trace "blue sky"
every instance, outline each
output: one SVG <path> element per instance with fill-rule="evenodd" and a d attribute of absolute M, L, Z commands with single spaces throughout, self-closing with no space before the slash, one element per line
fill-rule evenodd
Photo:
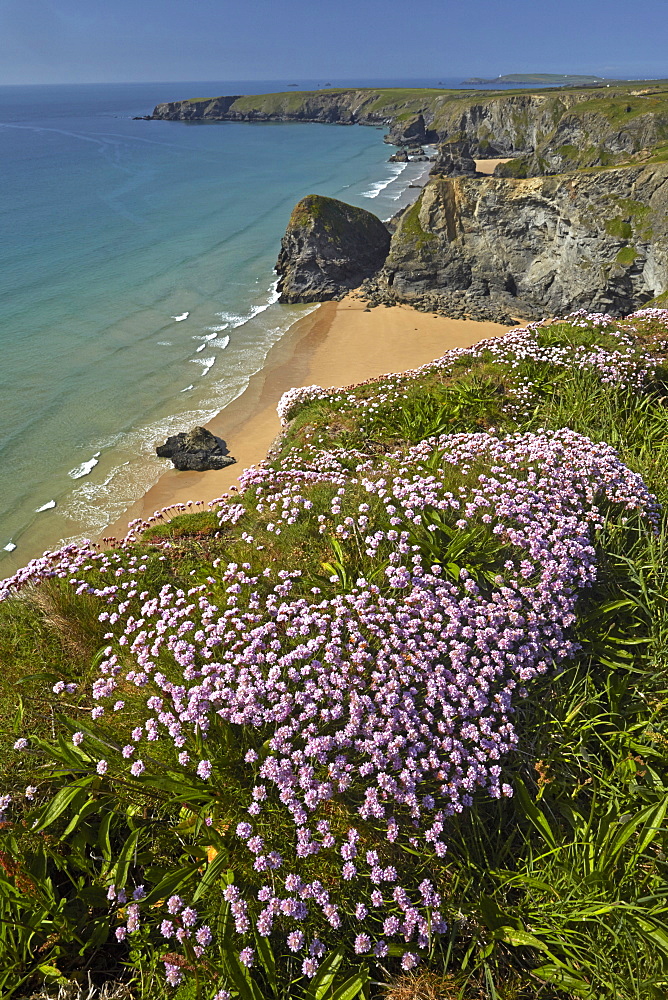
<path fill-rule="evenodd" d="M 464 77 L 470 75 L 494 76 L 510 72 L 587 72 L 609 76 L 668 76 L 668 0 L 403 0 L 141 0 L 0 0 L 0 84 L 197 80 L 267 80 Z"/>

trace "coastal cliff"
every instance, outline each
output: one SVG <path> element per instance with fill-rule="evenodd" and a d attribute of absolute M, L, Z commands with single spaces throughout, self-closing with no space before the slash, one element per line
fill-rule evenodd
<path fill-rule="evenodd" d="M 404 303 L 424 311 L 438 311 L 450 316 L 511 323 L 519 317 L 533 319 L 581 308 L 618 314 L 633 311 L 668 290 L 668 163 L 525 179 L 486 177 L 433 177 L 416 200 L 395 221 L 388 254 L 382 224 L 370 213 L 311 195 L 295 208 L 277 263 L 283 302 L 324 301 L 362 283 L 362 293 L 371 305 Z M 379 241 L 370 253 L 369 234 Z"/>
<path fill-rule="evenodd" d="M 518 180 L 493 178 L 433 178 L 415 203 L 400 216 L 386 263 L 377 276 L 366 284 L 365 291 L 372 302 L 404 302 L 423 309 L 437 309 L 451 315 L 507 321 L 519 316 L 533 318 L 580 308 L 618 313 L 635 309 L 668 289 L 668 163 Z"/>
<path fill-rule="evenodd" d="M 514 157 L 519 161 L 498 169 L 512 176 L 534 176 L 587 166 L 603 166 L 667 155 L 668 137 L 668 88 L 661 81 L 638 88 L 638 82 L 605 87 L 564 88 L 529 92 L 479 92 L 430 89 L 342 89 L 193 99 L 156 105 L 150 118 L 163 120 L 260 122 L 284 121 L 389 126 L 388 141 L 397 145 L 427 142 L 468 142 L 475 157 Z"/>
<path fill-rule="evenodd" d="M 431 178 L 416 203 L 394 220 L 390 250 L 369 257 L 365 237 L 350 214 L 360 210 L 342 207 L 336 212 L 336 240 L 321 225 L 288 226 L 278 265 L 283 301 L 319 301 L 337 296 L 364 281 L 363 291 L 371 304 L 401 302 L 455 316 L 511 322 L 517 317 L 535 318 L 579 308 L 619 313 L 631 311 L 667 292 L 668 273 L 668 87 L 663 80 L 525 92 L 475 92 L 428 89 L 345 89 L 189 100 L 156 106 L 153 118 L 190 121 L 295 121 L 386 126 L 386 141 L 401 147 L 426 141 L 440 143 Z M 473 158 L 510 158 L 497 166 L 494 177 L 476 176 Z"/>

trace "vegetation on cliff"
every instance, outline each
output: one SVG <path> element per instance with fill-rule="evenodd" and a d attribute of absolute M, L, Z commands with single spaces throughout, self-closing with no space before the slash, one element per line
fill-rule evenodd
<path fill-rule="evenodd" d="M 242 489 L 202 512 L 182 506 L 136 526 L 124 544 L 104 551 L 73 546 L 40 559 L 3 585 L 0 607 L 4 817 L 0 832 L 0 982 L 4 997 L 28 995 L 38 982 L 56 984 L 94 969 L 95 977 L 127 978 L 138 997 L 347 1000 L 360 996 L 527 997 L 658 1000 L 668 985 L 668 907 L 665 896 L 668 720 L 666 526 L 668 312 L 650 310 L 622 320 L 580 313 L 456 351 L 421 369 L 342 390 L 294 389 L 279 404 L 286 431 L 269 461 L 245 473 Z"/>
<path fill-rule="evenodd" d="M 527 156 L 525 170 L 531 175 L 559 172 L 576 166 L 609 165 L 649 160 L 668 138 L 668 87 L 665 81 L 619 81 L 604 87 L 587 85 L 532 91 L 479 91 L 396 88 L 328 89 L 324 91 L 301 91 L 239 97 L 201 98 L 157 105 L 152 116 L 158 118 L 218 120 L 292 120 L 391 125 L 393 141 L 401 142 L 401 125 L 422 114 L 430 137 L 443 143 L 465 139 L 480 156 Z M 578 150 L 575 163 L 568 147 Z"/>

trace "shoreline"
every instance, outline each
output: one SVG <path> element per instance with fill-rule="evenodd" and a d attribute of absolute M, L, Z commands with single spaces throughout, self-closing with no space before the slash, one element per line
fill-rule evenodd
<path fill-rule="evenodd" d="M 382 352 L 383 364 L 370 357 L 366 346 L 359 366 L 354 367 L 358 344 L 350 345 L 346 370 L 322 367 L 326 351 L 323 341 L 327 338 L 330 326 L 335 325 L 337 342 L 347 340 L 337 326 L 353 313 L 366 310 L 364 305 L 350 306 L 350 294 L 342 303 L 326 302 L 294 323 L 270 350 L 260 371 L 253 374 L 245 390 L 205 424 L 222 439 L 228 438 L 229 451 L 237 460 L 236 464 L 224 470 L 201 473 L 181 473 L 166 467 L 155 482 L 119 516 L 103 527 L 80 534 L 98 543 L 106 537 L 124 537 L 129 520 L 146 517 L 165 506 L 190 500 L 211 501 L 234 485 L 243 469 L 262 460 L 280 429 L 275 410 L 278 400 L 286 389 L 315 382 L 325 387 L 346 385 L 395 371 L 418 367 L 440 355 L 451 346 L 467 346 L 491 333 L 464 334 L 460 326 L 487 327 L 507 330 L 505 326 L 439 318 L 437 324 L 454 324 L 451 333 L 432 341 L 433 349 L 394 353 Z M 49 544 L 47 525 L 40 523 L 41 545 L 19 544 L 19 551 L 3 552 L 1 578 L 10 576 L 46 550 L 54 551 L 66 542 L 64 538 Z M 429 177 L 431 162 L 421 162 L 417 173 L 396 197 L 401 211 L 418 197 Z M 428 339 L 434 335 L 425 315 L 404 306 L 390 308 L 410 314 L 405 326 L 421 340 L 426 331 Z M 491 173 L 499 160 L 475 161 L 479 172 Z M 364 323 L 362 335 L 366 336 L 368 323 Z M 323 353 L 316 359 L 320 345 Z"/>
<path fill-rule="evenodd" d="M 451 348 L 471 346 L 483 339 L 504 334 L 509 328 L 499 323 L 452 319 L 419 312 L 404 304 L 367 310 L 366 303 L 350 294 L 340 302 L 325 302 L 307 316 L 297 321 L 269 353 L 262 370 L 255 374 L 244 392 L 205 425 L 224 440 L 237 463 L 224 469 L 205 472 L 181 472 L 167 467 L 158 481 L 96 540 L 125 537 L 129 522 L 139 518 L 144 520 L 172 504 L 200 501 L 206 504 L 238 484 L 238 478 L 243 470 L 263 460 L 281 429 L 276 407 L 283 392 L 297 386 L 319 384 L 325 388 L 351 385 L 392 373 L 413 369 L 434 360 Z"/>
<path fill-rule="evenodd" d="M 15 548 L 0 548 L 0 579 L 7 578 L 47 551 L 55 551 L 66 544 L 75 544 L 86 539 L 98 540 L 127 519 L 126 515 L 117 513 L 122 507 L 115 497 L 110 505 L 116 508 L 109 511 L 110 518 L 105 527 L 101 527 L 106 512 L 96 503 L 97 511 L 103 514 L 95 523 L 77 525 L 76 516 L 71 517 L 71 492 L 74 488 L 68 483 L 70 490 L 63 495 L 55 494 L 55 503 L 48 489 L 44 495 L 49 498 L 51 516 L 44 517 L 42 511 L 36 508 L 43 498 L 27 504 L 29 521 L 7 530 L 4 541 Z M 107 487 L 107 473 L 117 473 L 125 464 L 147 471 L 151 465 L 149 476 L 139 476 L 155 485 L 157 476 L 161 478 L 165 474 L 146 458 L 143 443 L 139 452 L 132 445 L 119 459 L 114 460 L 111 449 L 106 446 L 101 460 L 92 462 L 96 465 L 96 478 L 103 474 L 102 487 Z M 374 180 L 371 184 L 382 183 L 381 195 L 387 185 L 400 180 L 398 193 L 395 197 L 392 212 L 406 208 L 419 194 L 427 178 L 430 164 L 421 162 L 401 165 L 409 168 L 406 174 L 402 173 L 380 182 Z M 242 390 L 240 397 L 224 405 L 211 420 L 215 423 L 222 412 L 229 413 L 235 426 L 248 416 L 249 399 L 253 399 L 253 387 L 257 387 L 258 371 L 249 376 L 251 384 Z M 301 338 L 301 319 L 297 319 L 282 333 L 280 341 L 273 345 L 262 362 L 263 369 L 278 364 L 283 353 L 282 344 L 291 345 L 296 337 Z M 128 495 L 122 498 L 130 504 L 129 511 L 142 504 L 143 492 L 139 497 L 134 489 L 134 500 Z M 121 477 L 120 490 L 126 493 L 133 490 L 134 480 L 129 482 Z M 82 486 L 89 485 L 94 494 L 95 481 L 82 478 Z M 374 201 L 370 202 L 371 210 L 383 215 Z M 188 428 L 206 418 L 203 414 L 198 421 L 189 422 Z M 379 166 L 386 169 L 388 165 L 385 159 Z M 208 408 L 210 414 L 215 411 L 215 405 Z M 86 494 L 83 505 L 89 502 Z M 146 488 L 142 483 L 138 489 Z M 91 456 L 95 449 L 91 446 Z M 161 442 L 157 440 L 151 446 Z"/>

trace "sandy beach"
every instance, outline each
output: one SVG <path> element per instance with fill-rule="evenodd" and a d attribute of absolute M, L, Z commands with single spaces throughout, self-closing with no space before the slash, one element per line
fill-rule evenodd
<path fill-rule="evenodd" d="M 492 176 L 497 165 L 508 162 L 510 158 L 497 158 L 491 159 L 477 159 L 474 161 L 476 165 L 476 169 L 479 173 Z"/>
<path fill-rule="evenodd" d="M 181 472 L 168 468 L 153 487 L 116 522 L 104 531 L 104 537 L 124 537 L 130 520 L 145 518 L 171 504 L 198 500 L 206 502 L 217 498 L 235 484 L 242 470 L 262 460 L 280 430 L 276 407 L 282 393 L 292 387 L 312 384 L 337 387 L 353 384 L 388 373 L 412 369 L 437 358 L 450 348 L 470 346 L 482 339 L 503 334 L 508 328 L 500 324 L 451 319 L 418 312 L 407 306 L 379 307 L 368 311 L 364 302 L 350 295 L 340 302 L 327 302 L 296 324 L 272 350 L 262 371 L 256 374 L 245 392 L 206 425 L 210 430 L 225 440 L 237 463 L 225 469 L 202 472 Z"/>

